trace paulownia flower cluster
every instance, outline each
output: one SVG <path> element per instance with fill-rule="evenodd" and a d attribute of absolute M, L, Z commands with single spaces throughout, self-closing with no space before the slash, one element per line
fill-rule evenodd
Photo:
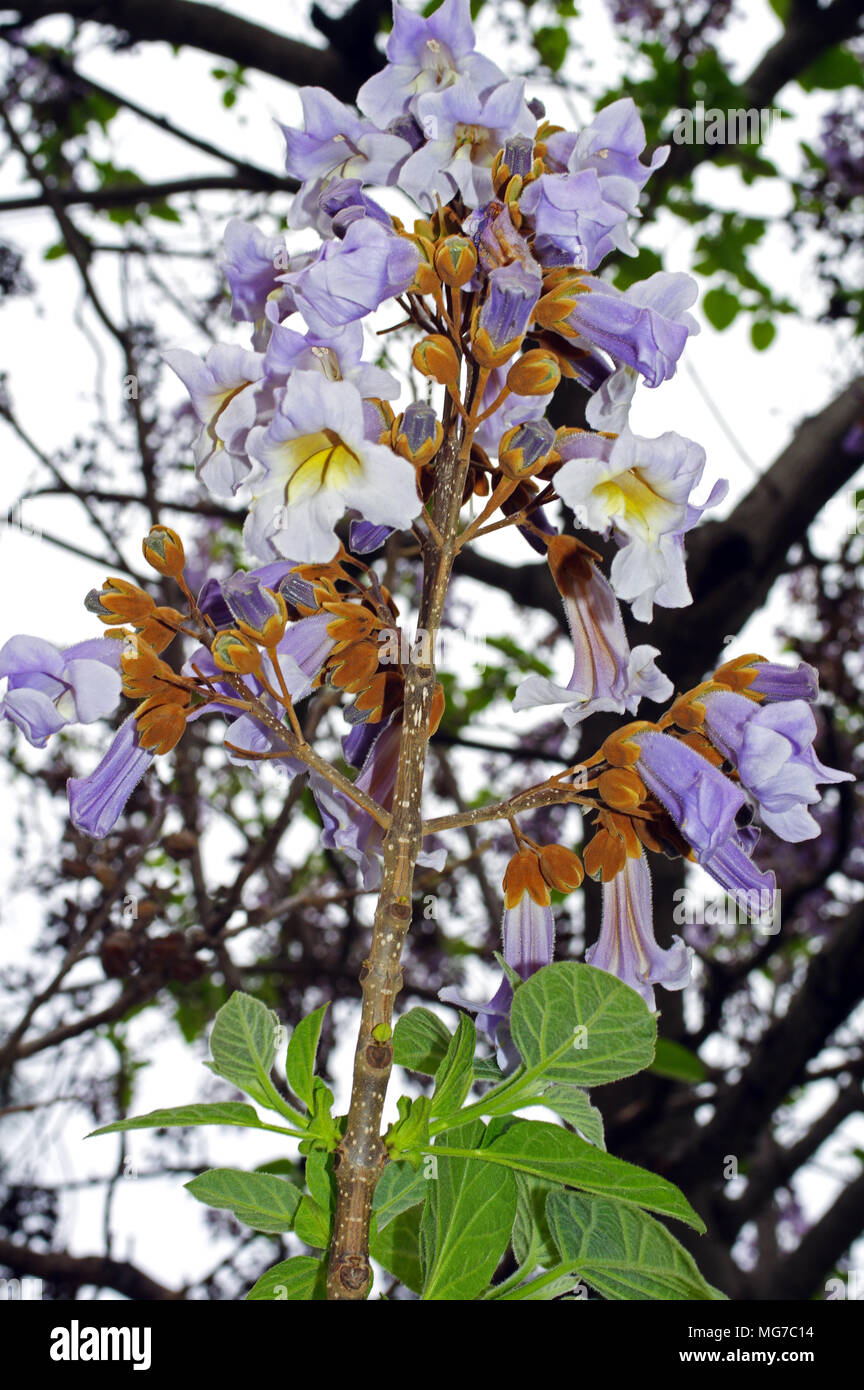
<path fill-rule="evenodd" d="M 659 272 L 621 292 L 597 273 L 610 253 L 635 254 L 629 230 L 643 188 L 668 151 L 644 159 L 645 131 L 631 99 L 612 102 L 580 133 L 561 129 L 488 59 L 476 53 L 466 0 L 448 0 L 428 19 L 396 6 L 386 67 L 359 90 L 357 112 L 315 87 L 302 92 L 304 127 L 284 128 L 287 171 L 301 182 L 290 212 L 291 242 L 235 220 L 227 228 L 223 263 L 235 321 L 251 326 L 251 345 L 214 344 L 203 359 L 178 348 L 164 355 L 187 388 L 201 425 L 194 462 L 202 486 L 245 507 L 244 542 L 253 566 L 189 590 L 181 538 L 159 525 L 143 541 L 145 560 L 178 591 L 171 607 L 122 577 L 110 577 L 86 602 L 108 633 L 61 652 L 38 636 L 16 636 L 0 651 L 0 674 L 9 678 L 2 711 L 37 748 L 65 724 L 108 717 L 122 699 L 135 703 L 94 772 L 69 781 L 70 816 L 81 830 L 104 837 L 154 758 L 171 753 L 189 722 L 214 713 L 231 716 L 224 746 L 232 762 L 275 760 L 290 776 L 307 777 L 321 816 L 323 843 L 347 855 L 390 914 L 405 906 L 415 862 L 442 867 L 447 850 L 423 841 L 464 820 L 409 821 L 407 784 L 420 791 L 425 748 L 445 710 L 432 665 L 391 640 L 402 618 L 373 558 L 395 532 L 414 536 L 424 564 L 419 628 L 436 632 L 455 555 L 476 538 L 508 527 L 525 549 L 545 555 L 574 639 L 570 679 L 526 678 L 517 692 L 513 713 L 553 705 L 571 729 L 599 710 L 632 718 L 582 761 L 473 818 L 509 820 L 516 844 L 504 878 L 503 956 L 508 969 L 491 1001 L 478 1005 L 446 991 L 441 998 L 476 1012 L 478 1026 L 493 1038 L 509 1014 L 515 979 L 527 979 L 555 955 L 551 892 L 575 892 L 586 873 L 603 882 L 602 932 L 585 959 L 626 982 L 653 1008 L 655 986 L 681 990 L 690 975 L 689 951 L 680 939 L 662 949 L 652 935 L 650 856 L 670 854 L 700 863 L 727 892 L 772 894 L 775 876 L 752 863 L 760 822 L 792 843 L 815 835 L 819 785 L 846 779 L 814 756 L 816 673 L 742 654 L 677 699 L 651 644 L 630 647 L 620 605 L 647 624 L 654 608 L 689 604 L 684 539 L 726 487 L 702 491 L 705 450 L 673 431 L 644 439 L 628 423 L 634 394 L 670 379 L 696 323 L 689 313 L 697 288 L 688 274 Z M 346 776 L 305 740 L 302 703 L 326 685 L 343 713 Z M 411 361 L 426 389 L 403 402 L 399 380 L 378 364 L 366 322 L 381 309 L 384 329 L 411 327 Z M 519 811 L 558 801 L 581 807 L 585 845 L 534 844 L 518 827 Z M 564 377 L 584 387 L 586 428 L 552 428 L 546 410 Z M 378 1159 L 350 1148 L 364 1076 L 361 1045 L 344 1149 L 371 1200 Z M 367 1016 L 376 1038 L 385 1051 L 389 1017 Z M 643 699 L 667 709 L 655 719 L 635 719 Z M 608 573 L 595 547 L 600 538 L 615 543 Z M 394 994 L 392 960 L 376 987 Z"/>

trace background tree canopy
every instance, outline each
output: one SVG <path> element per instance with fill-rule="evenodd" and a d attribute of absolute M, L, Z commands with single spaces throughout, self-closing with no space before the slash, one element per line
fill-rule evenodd
<path fill-rule="evenodd" d="M 278 132 L 268 118 L 295 119 L 297 85 L 320 85 L 346 101 L 381 64 L 388 3 L 244 7 L 253 18 L 190 0 L 21 0 L 0 25 L 5 175 L 0 202 L 0 297 L 6 318 L 0 412 L 10 475 L 4 548 L 11 631 L 41 631 L 59 641 L 93 634 L 79 600 L 108 573 L 140 579 L 140 535 L 160 521 L 182 530 L 196 580 L 237 567 L 242 514 L 205 496 L 191 470 L 196 421 L 163 367 L 161 349 L 234 337 L 218 248 L 229 216 L 281 229 L 295 184 L 281 173 Z M 734 637 L 737 652 L 768 642 L 811 662 L 821 673 L 821 759 L 861 774 L 864 509 L 853 487 L 864 460 L 862 213 L 864 209 L 864 43 L 857 0 L 774 0 L 745 15 L 730 1 L 471 0 L 481 44 L 511 75 L 526 75 L 554 118 L 633 95 L 653 146 L 671 139 L 671 155 L 649 184 L 634 260 L 618 257 L 611 268 L 619 287 L 658 269 L 690 269 L 699 277 L 703 320 L 724 334 L 713 344 L 732 418 L 712 403 L 712 384 L 679 372 L 677 401 L 699 398 L 697 436 L 711 454 L 739 455 L 730 508 L 687 536 L 692 607 L 659 610 L 651 635 L 678 690 L 698 683 Z M 37 756 L 3 729 L 11 882 L 4 898 L 0 1003 L 0 1273 L 41 1277 L 47 1297 L 91 1296 L 103 1288 L 137 1299 L 233 1298 L 293 1245 L 283 1236 L 246 1233 L 225 1213 L 210 1213 L 197 1261 L 141 1245 L 152 1205 L 207 1166 L 200 1136 L 115 1137 L 110 1163 L 79 1141 L 88 1130 L 140 1109 L 152 1077 L 204 1055 L 211 1018 L 234 988 L 257 994 L 289 1024 L 331 999 L 320 1054 L 330 1084 L 346 1070 L 334 1047 L 357 992 L 371 905 L 348 862 L 320 845 L 317 810 L 302 783 L 214 761 L 216 734 L 202 722 L 137 790 L 115 832 L 94 843 L 67 822 L 65 780 L 96 761 L 93 731 L 61 734 Z M 822 837 L 792 847 L 765 833 L 759 861 L 776 867 L 783 895 L 782 929 L 761 936 L 718 905 L 712 920 L 684 927 L 699 963 L 687 993 L 661 996 L 661 1050 L 652 1071 L 597 1094 L 611 1149 L 681 1185 L 709 1228 L 689 1242 L 707 1278 L 736 1300 L 826 1298 L 864 1224 L 862 995 L 864 991 L 864 870 L 859 793 L 843 783 L 816 810 Z M 483 632 L 487 661 L 446 672 L 447 714 L 432 744 L 431 789 L 444 811 L 502 798 L 578 745 L 556 718 L 518 727 L 508 704 L 523 674 L 562 666 L 563 610 L 546 566 L 530 553 L 492 544 L 461 556 L 448 613 L 452 627 Z M 477 974 L 499 944 L 505 836 L 470 827 L 452 836 L 444 873 L 423 872 L 405 963 L 404 1008 Z M 790 433 L 773 457 L 752 450 L 766 435 L 752 381 L 776 352 Z M 589 883 L 582 913 L 570 898 L 558 911 L 558 956 L 579 958 L 598 932 L 598 892 Z M 654 875 L 658 941 L 681 931 L 683 866 L 672 860 Z M 774 111 L 760 143 L 709 140 L 710 110 Z M 567 839 L 566 807 L 539 811 L 528 834 Z M 674 141 L 679 112 L 705 111 L 704 143 Z M 333 699 L 325 689 L 307 707 L 308 726 L 329 735 Z M 387 583 L 412 538 L 394 536 L 378 562 Z M 398 334 L 381 340 L 388 365 L 412 381 Z M 580 424 L 576 401 L 565 403 L 554 423 Z M 600 744 L 605 715 L 587 722 L 586 743 Z M 414 600 L 410 566 L 399 599 Z M 214 1078 L 209 1098 L 229 1098 Z"/>

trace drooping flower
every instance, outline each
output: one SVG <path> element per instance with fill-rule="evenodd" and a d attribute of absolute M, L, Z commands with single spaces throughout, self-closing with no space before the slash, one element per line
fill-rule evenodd
<path fill-rule="evenodd" d="M 703 504 L 691 504 L 690 495 L 701 479 L 706 461 L 702 447 L 671 431 L 653 440 L 636 436 L 626 427 L 614 441 L 583 433 L 566 434 L 559 442 L 559 452 L 566 461 L 555 475 L 556 490 L 586 527 L 607 536 L 611 530 L 621 547 L 611 563 L 610 579 L 616 595 L 631 602 L 636 619 L 650 622 L 655 602 L 667 607 L 682 607 L 692 602 L 686 579 L 683 535 L 695 525 L 705 509 L 723 499 L 727 485 L 720 481 Z"/>
<path fill-rule="evenodd" d="M 627 428 L 630 407 L 639 377 L 634 368 L 622 365 L 609 375 L 595 391 L 585 407 L 586 422 L 595 430 L 616 434 L 620 434 Z"/>
<path fill-rule="evenodd" d="M 555 932 L 549 889 L 541 874 L 537 858 L 528 851 L 521 851 L 511 858 L 504 882 L 505 908 L 502 926 L 503 958 L 523 981 L 553 960 Z M 478 1028 L 493 1037 L 501 1024 L 508 1021 L 514 988 L 505 974 L 492 998 L 486 1005 L 479 1005 L 465 999 L 454 986 L 439 990 L 439 998 L 444 1002 L 476 1013 Z"/>
<path fill-rule="evenodd" d="M 795 843 L 818 836 L 819 826 L 806 808 L 822 799 L 817 783 L 836 783 L 854 780 L 853 774 L 824 766 L 816 756 L 812 746 L 817 730 L 815 718 L 808 704 L 796 699 L 761 705 L 736 692 L 710 691 L 699 698 L 705 710 L 704 732 L 712 744 L 737 768 L 742 785 L 756 802 L 762 822 L 782 839 Z"/>
<path fill-rule="evenodd" d="M 110 747 L 94 771 L 84 778 L 73 778 L 66 782 L 71 821 L 76 828 L 98 838 L 105 837 L 117 822 L 130 796 L 153 761 L 155 754 L 139 745 L 136 721 L 134 715 L 126 719 L 117 732 Z"/>
<path fill-rule="evenodd" d="M 518 688 L 512 707 L 517 711 L 543 704 L 567 704 L 562 716 L 570 728 L 598 710 L 635 713 L 643 696 L 660 702 L 673 695 L 672 682 L 654 665 L 659 649 L 645 645 L 630 650 L 621 613 L 610 584 L 595 563 L 595 555 L 574 538 L 557 535 L 549 540 L 548 559 L 550 570 L 563 600 L 574 647 L 574 669 L 566 687 L 539 675 L 528 676 Z"/>
<path fill-rule="evenodd" d="M 504 82 L 505 76 L 492 61 L 475 51 L 475 38 L 468 0 L 447 0 L 428 17 L 413 12 L 393 1 L 393 29 L 387 43 L 387 65 L 359 88 L 357 106 L 383 128 L 407 111 L 415 98 L 426 92 L 439 90 L 465 76 L 480 94 Z"/>
<path fill-rule="evenodd" d="M 110 638 L 95 638 L 74 645 L 62 651 L 40 637 L 18 635 L 9 639 L 0 650 L 0 678 L 7 677 L 7 692 L 0 704 L 0 715 L 15 724 L 33 746 L 44 749 L 50 736 L 70 723 L 90 723 L 113 712 L 119 702 L 121 691 L 120 662 L 122 643 Z"/>
<path fill-rule="evenodd" d="M 602 923 L 599 938 L 585 953 L 586 962 L 617 977 L 639 993 L 651 1010 L 655 1008 L 654 986 L 659 985 L 668 990 L 679 990 L 685 987 L 690 977 L 692 952 L 677 935 L 669 948 L 661 948 L 654 938 L 650 871 L 644 853 L 636 857 L 627 856 L 623 869 L 603 885 Z"/>
<path fill-rule="evenodd" d="M 776 877 L 773 871 L 763 871 L 751 860 L 759 835 L 758 826 L 742 826 L 735 824 L 728 840 L 711 855 L 702 860 L 702 866 L 751 917 L 764 919 L 773 913 L 776 891 Z"/>
<path fill-rule="evenodd" d="M 216 497 L 234 496 L 250 473 L 251 466 L 246 455 L 246 442 L 250 430 L 264 412 L 260 384 L 265 373 L 263 355 L 233 345 L 217 344 L 209 350 L 204 360 L 186 349 L 171 349 L 163 352 L 162 357 L 184 384 L 190 395 L 194 409 L 203 427 L 194 449 L 196 475 Z M 272 398 L 266 403 L 272 409 Z"/>
<path fill-rule="evenodd" d="M 326 242 L 315 258 L 299 270 L 289 272 L 281 278 L 313 333 L 325 334 L 333 328 L 363 318 L 391 296 L 400 294 L 411 284 L 417 269 L 419 251 L 413 243 L 369 216 L 350 222 L 343 239 Z"/>
<path fill-rule="evenodd" d="M 484 97 L 465 79 L 461 78 L 447 88 L 419 96 L 415 105 L 415 115 L 427 137 L 426 143 L 413 153 L 402 167 L 398 180 L 400 186 L 425 208 L 434 209 L 437 195 L 446 204 L 458 190 L 467 206 L 473 208 L 489 202 L 493 196 L 491 167 L 496 154 L 512 134 L 533 135 L 537 122 L 524 101 L 524 81 L 516 79 L 496 87 Z"/>
<path fill-rule="evenodd" d="M 389 449 L 366 439 L 362 397 L 350 381 L 330 382 L 317 372 L 294 371 L 270 425 L 253 430 L 248 441 L 249 455 L 261 464 L 263 471 L 244 529 L 244 540 L 251 553 L 260 557 L 290 555 L 299 562 L 327 561 L 337 553 L 339 543 L 333 528 L 349 508 L 356 508 L 368 522 L 402 528 L 410 526 L 421 507 L 412 466 Z"/>

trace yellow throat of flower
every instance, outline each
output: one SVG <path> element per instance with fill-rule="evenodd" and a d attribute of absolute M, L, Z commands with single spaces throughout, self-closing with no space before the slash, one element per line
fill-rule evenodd
<path fill-rule="evenodd" d="M 334 430 L 325 429 L 287 441 L 282 447 L 286 476 L 284 492 L 286 503 L 292 503 L 323 489 L 341 490 L 353 479 L 363 475 L 362 463 L 357 455 Z"/>

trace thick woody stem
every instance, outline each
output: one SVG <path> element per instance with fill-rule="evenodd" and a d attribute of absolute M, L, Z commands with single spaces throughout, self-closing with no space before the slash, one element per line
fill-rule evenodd
<path fill-rule="evenodd" d="M 434 666 L 410 664 L 406 671 L 404 714 L 397 777 L 389 829 L 383 844 L 382 886 L 375 914 L 371 950 L 361 972 L 362 1006 L 351 1099 L 345 1134 L 336 1152 L 337 1201 L 326 1291 L 329 1300 L 363 1300 L 371 1284 L 369 1241 L 372 1202 L 375 1188 L 389 1158 L 379 1129 L 393 1060 L 391 1025 L 394 1001 L 402 986 L 401 954 L 411 921 L 414 870 L 422 845 L 422 788 L 429 733 L 429 719 L 436 680 Z M 418 627 L 433 635 L 437 632 L 457 545 L 457 529 L 470 448 L 470 426 L 460 442 L 456 436 L 457 424 L 452 424 L 438 457 L 438 483 L 433 503 L 433 519 L 442 544 L 428 538 L 424 545 L 424 577 Z"/>

